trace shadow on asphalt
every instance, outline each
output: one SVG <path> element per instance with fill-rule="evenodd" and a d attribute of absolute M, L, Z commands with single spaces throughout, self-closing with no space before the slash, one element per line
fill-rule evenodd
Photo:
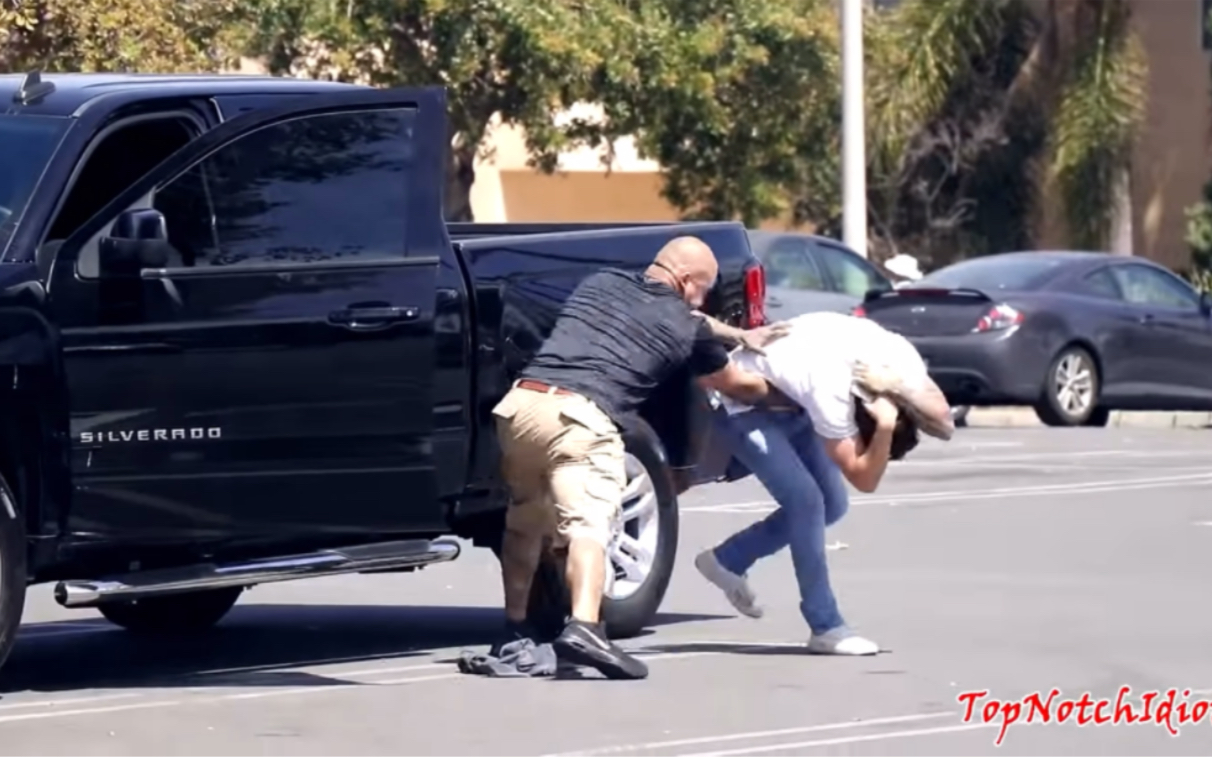
<path fill-rule="evenodd" d="M 439 648 L 488 646 L 495 640 L 502 626 L 502 611 L 496 608 L 431 606 L 287 605 L 238 605 L 222 623 L 207 632 L 171 637 L 136 635 L 109 625 L 98 616 L 87 620 L 25 625 L 0 677 L 0 693 L 67 691 L 106 688 L 324 686 L 349 685 L 352 681 L 292 669 L 309 665 L 409 660 Z M 666 613 L 657 615 L 654 626 L 723 618 L 727 616 Z"/>

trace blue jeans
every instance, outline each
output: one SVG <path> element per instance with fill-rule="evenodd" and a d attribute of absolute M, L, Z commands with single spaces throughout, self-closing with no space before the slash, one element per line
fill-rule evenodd
<path fill-rule="evenodd" d="M 845 625 L 829 582 L 826 554 L 825 528 L 841 519 L 848 508 L 848 495 L 840 470 L 828 456 L 807 415 L 773 412 L 755 409 L 732 416 L 719 415 L 716 429 L 726 437 L 736 458 L 758 478 L 778 504 L 778 509 L 762 520 L 733 535 L 715 549 L 716 560 L 726 569 L 738 575 L 745 574 L 755 562 L 789 546 L 801 597 L 800 611 L 815 635 Z"/>

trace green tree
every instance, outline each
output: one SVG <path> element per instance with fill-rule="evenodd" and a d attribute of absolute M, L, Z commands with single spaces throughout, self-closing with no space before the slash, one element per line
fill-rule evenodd
<path fill-rule="evenodd" d="M 248 49 L 265 57 L 274 71 L 381 85 L 442 84 L 449 88 L 452 148 L 446 207 L 451 220 L 471 218 L 469 191 L 474 178 L 474 162 L 492 118 L 524 127 L 535 166 L 553 171 L 559 150 L 578 144 L 612 147 L 618 137 L 636 136 L 641 154 L 663 165 L 666 197 L 690 218 L 740 218 L 752 224 L 794 208 L 800 216 L 836 216 L 837 108 L 836 22 L 826 0 L 793 0 L 772 4 L 754 0 L 649 0 L 626 3 L 610 0 L 364 0 L 337 4 L 328 0 L 256 0 L 259 23 Z M 556 115 L 577 101 L 600 105 L 601 117 L 556 123 Z"/>
<path fill-rule="evenodd" d="M 1187 275 L 1191 282 L 1204 292 L 1212 291 L 1212 178 L 1203 187 L 1200 201 L 1186 208 L 1187 223 L 1185 236 L 1192 255 L 1192 260 Z M 1212 13 L 1205 20 L 1205 26 L 1212 31 Z M 1212 68 L 1210 68 L 1210 79 L 1212 79 Z"/>
<path fill-rule="evenodd" d="M 236 0 L 0 0 L 0 72 L 25 72 L 36 68 L 47 71 L 164 72 L 214 71 L 233 60 L 226 43 L 239 16 Z"/>
<path fill-rule="evenodd" d="M 641 155 L 659 161 L 665 177 L 664 197 L 691 219 L 739 219 L 749 225 L 793 211 L 797 219 L 829 219 L 837 216 L 840 106 L 837 18 L 828 0 L 652 0 L 636 4 L 625 24 L 615 28 L 613 45 L 618 52 L 597 73 L 592 86 L 604 108 L 604 120 L 574 125 L 573 134 L 597 144 L 622 135 L 635 135 Z"/>
<path fill-rule="evenodd" d="M 1071 247 L 1107 250 L 1119 222 L 1124 222 L 1128 169 L 1144 114 L 1146 65 L 1126 0 L 1049 0 L 1041 14 L 1030 13 L 1024 0 L 906 0 L 882 18 L 882 26 L 873 30 L 873 58 L 869 120 L 876 173 L 906 176 L 906 158 L 915 156 L 913 145 L 940 123 L 968 124 L 971 133 L 985 138 L 986 146 L 970 165 L 990 161 L 1001 166 L 998 184 L 1009 189 L 1014 182 L 1026 190 L 1017 200 L 1024 215 L 1039 207 L 1046 192 L 1053 188 L 1063 207 Z M 978 116 L 961 114 L 971 104 L 956 96 L 983 79 L 1002 95 Z M 907 185 L 894 183 L 893 193 L 903 200 Z"/>
<path fill-rule="evenodd" d="M 1212 179 L 1203 186 L 1201 200 L 1186 209 L 1187 224 L 1185 237 L 1192 255 L 1191 265 L 1186 272 L 1187 278 L 1202 291 L 1212 291 Z"/>
<path fill-rule="evenodd" d="M 869 14 L 866 32 L 868 67 L 869 214 L 876 258 L 907 252 L 931 267 L 1005 246 L 1029 247 L 1034 187 L 1023 178 L 1032 156 L 1040 150 L 1044 136 L 1037 119 L 1008 96 L 1028 60 L 1032 20 L 1021 4 L 943 0 L 948 5 L 936 16 L 937 5 L 909 2 L 892 11 Z"/>
<path fill-rule="evenodd" d="M 446 210 L 449 220 L 471 220 L 470 190 L 475 178 L 474 164 L 493 119 L 523 127 L 536 164 L 548 170 L 554 169 L 559 149 L 568 143 L 554 119 L 558 111 L 585 96 L 591 73 L 604 63 L 611 29 L 627 11 L 608 0 L 585 0 L 577 4 L 558 0 L 362 0 L 337 3 L 329 0 L 254 0 L 252 9 L 260 20 L 247 41 L 247 51 L 264 57 L 272 71 L 340 81 L 353 81 L 380 86 L 443 85 L 448 89 L 451 145 Z"/>

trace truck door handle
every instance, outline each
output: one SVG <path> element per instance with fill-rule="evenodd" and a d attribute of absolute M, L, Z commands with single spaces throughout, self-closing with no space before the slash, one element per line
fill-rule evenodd
<path fill-rule="evenodd" d="M 394 324 L 416 320 L 420 314 L 420 309 L 415 307 L 370 306 L 366 307 L 359 307 L 355 306 L 331 312 L 327 318 L 330 324 L 352 330 L 363 331 L 382 329 Z"/>

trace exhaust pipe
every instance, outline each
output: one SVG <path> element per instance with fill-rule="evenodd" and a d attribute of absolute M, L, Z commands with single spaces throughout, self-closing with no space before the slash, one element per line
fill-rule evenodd
<path fill-rule="evenodd" d="M 69 608 L 88 608 L 111 602 L 135 600 L 229 587 L 249 587 L 259 584 L 330 575 L 408 570 L 457 559 L 461 551 L 457 542 L 445 540 L 408 540 L 386 543 L 325 550 L 297 555 L 226 564 L 200 564 L 182 567 L 142 571 L 99 579 L 62 581 L 55 586 L 54 595 L 59 605 Z"/>

